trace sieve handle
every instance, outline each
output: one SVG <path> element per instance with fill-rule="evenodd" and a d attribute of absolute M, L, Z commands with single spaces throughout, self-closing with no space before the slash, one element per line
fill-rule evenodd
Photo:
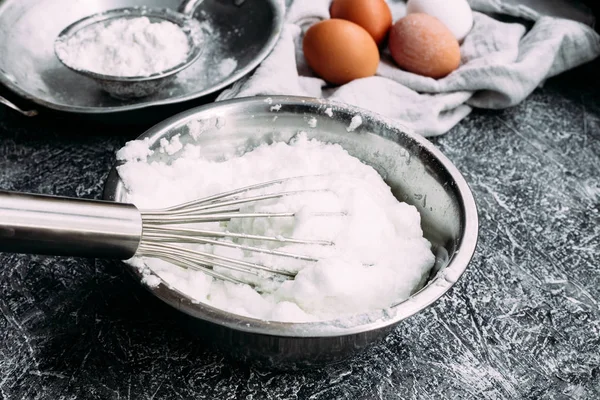
<path fill-rule="evenodd" d="M 135 206 L 129 204 L 101 201 L 0 191 L 0 252 L 49 255 L 92 257 L 93 258 L 128 259 L 134 255 L 138 247 L 142 232 L 142 216 Z"/>

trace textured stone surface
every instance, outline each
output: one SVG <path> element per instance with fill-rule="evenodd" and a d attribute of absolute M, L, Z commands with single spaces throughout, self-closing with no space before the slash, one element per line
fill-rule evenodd
<path fill-rule="evenodd" d="M 472 186 L 479 208 L 481 226 L 479 246 L 470 268 L 454 290 L 430 308 L 402 324 L 384 343 L 345 364 L 301 373 L 268 372 L 230 363 L 180 327 L 177 314 L 141 289 L 115 262 L 0 254 L 0 399 L 11 399 L 433 399 L 600 399 L 600 80 L 596 75 L 599 62 L 551 80 L 521 105 L 505 111 L 476 111 L 449 134 L 434 141 L 459 168 Z M 125 129 L 60 119 L 51 115 L 28 121 L 3 108 L 0 112 L 0 188 L 5 189 L 95 198 L 100 196 L 104 179 L 118 147 L 144 130 L 140 125 Z"/>

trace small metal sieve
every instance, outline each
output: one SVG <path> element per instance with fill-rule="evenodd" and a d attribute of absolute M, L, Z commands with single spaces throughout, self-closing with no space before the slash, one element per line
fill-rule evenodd
<path fill-rule="evenodd" d="M 174 80 L 177 74 L 194 63 L 201 54 L 203 48 L 201 44 L 204 34 L 199 22 L 187 15 L 165 8 L 127 7 L 107 11 L 91 15 L 77 21 L 65 28 L 57 37 L 54 47 L 56 56 L 63 65 L 77 73 L 92 79 L 97 82 L 100 87 L 114 97 L 120 99 L 129 99 L 143 97 L 153 94 Z M 182 62 L 172 67 L 154 74 L 143 76 L 119 76 L 102 74 L 87 70 L 77 68 L 71 65 L 62 57 L 57 49 L 78 32 L 95 24 L 105 24 L 112 20 L 124 18 L 130 19 L 139 17 L 146 17 L 152 22 L 167 21 L 175 24 L 180 27 L 187 37 L 190 49 L 186 59 Z"/>

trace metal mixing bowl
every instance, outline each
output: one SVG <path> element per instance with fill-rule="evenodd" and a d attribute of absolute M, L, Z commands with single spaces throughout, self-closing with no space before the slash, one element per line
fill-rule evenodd
<path fill-rule="evenodd" d="M 203 34 L 199 23 L 191 17 L 166 8 L 130 7 L 126 7 L 107 11 L 88 16 L 77 21 L 65 28 L 58 36 L 55 42 L 55 53 L 60 62 L 68 68 L 95 81 L 101 88 L 114 97 L 120 99 L 129 99 L 143 97 L 153 94 L 174 80 L 177 74 L 193 64 L 202 53 L 202 39 L 208 40 Z M 180 27 L 187 37 L 190 50 L 185 60 L 176 65 L 165 70 L 150 75 L 138 76 L 122 76 L 102 74 L 87 70 L 77 68 L 61 57 L 61 52 L 56 49 L 65 44 L 76 33 L 95 24 L 107 24 L 112 20 L 124 18 L 130 18 L 146 17 L 152 22 L 168 21 Z"/>
<path fill-rule="evenodd" d="M 407 132 L 376 114 L 349 106 L 309 98 L 289 97 L 256 97 L 215 103 L 181 113 L 153 127 L 139 138 L 149 138 L 150 145 L 158 149 L 160 139 L 180 134 L 182 143 L 193 142 L 185 125 L 190 121 L 199 119 L 206 128 L 197 141 L 206 158 L 218 159 L 225 153 L 238 152 L 259 144 L 288 140 L 300 131 L 305 131 L 309 137 L 340 145 L 352 155 L 375 168 L 389 185 L 397 199 L 414 205 L 420 211 L 424 236 L 432 243 L 436 259 L 436 264 L 425 285 L 408 299 L 395 305 L 391 309 L 358 316 L 350 323 L 343 320 L 324 323 L 288 323 L 264 321 L 232 314 L 204 304 L 193 304 L 187 297 L 163 284 L 148 290 L 177 309 L 193 317 L 199 333 L 237 359 L 256 362 L 268 368 L 288 368 L 310 367 L 343 360 L 382 338 L 403 320 L 426 308 L 448 291 L 467 268 L 476 246 L 478 227 L 477 211 L 473 196 L 462 175 L 439 150 L 424 138 Z M 125 189 L 114 167 L 107 181 L 104 194 L 105 199 L 120 201 L 124 199 Z M 178 157 L 155 151 L 152 160 L 168 160 Z M 354 130 L 349 129 L 352 118 L 359 115 L 363 122 Z M 141 278 L 138 269 L 127 266 L 137 278 Z"/>

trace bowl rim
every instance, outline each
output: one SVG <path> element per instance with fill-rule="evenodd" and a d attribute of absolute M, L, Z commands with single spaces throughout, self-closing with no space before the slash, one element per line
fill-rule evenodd
<path fill-rule="evenodd" d="M 195 107 L 175 115 L 155 125 L 136 138 L 136 140 L 147 140 L 150 146 L 155 143 L 172 129 L 181 126 L 200 115 L 218 117 L 224 109 L 245 104 L 265 106 L 271 104 L 282 105 L 281 110 L 291 107 L 303 109 L 297 113 L 306 117 L 311 110 L 327 107 L 334 107 L 336 113 L 342 112 L 350 116 L 359 115 L 384 125 L 395 134 L 404 136 L 421 147 L 441 164 L 454 182 L 462 215 L 462 236 L 457 244 L 457 249 L 445 268 L 428 281 L 426 285 L 407 299 L 394 304 L 389 308 L 394 308 L 393 315 L 389 316 L 385 310 L 357 315 L 351 318 L 367 317 L 368 322 L 349 326 L 347 317 L 341 320 L 295 323 L 263 320 L 231 313 L 203 303 L 193 302 L 184 294 L 161 283 L 156 287 L 149 287 L 142 282 L 139 283 L 149 290 L 156 296 L 179 310 L 193 317 L 238 331 L 255 334 L 280 337 L 312 338 L 354 335 L 395 326 L 401 321 L 426 309 L 438 300 L 451 289 L 465 272 L 475 252 L 478 236 L 479 223 L 476 202 L 467 182 L 460 172 L 444 154 L 427 139 L 411 131 L 397 122 L 368 110 L 343 103 L 315 98 L 277 95 L 278 96 L 259 96 L 227 100 Z M 124 188 L 116 169 L 120 163 L 116 162 L 113 166 L 105 183 L 103 199 L 113 201 L 119 198 Z M 143 274 L 135 267 L 125 264 L 129 270 L 141 280 Z"/>
<path fill-rule="evenodd" d="M 202 29 L 194 18 L 167 8 L 140 6 L 131 6 L 111 9 L 86 16 L 70 24 L 59 33 L 54 42 L 54 53 L 58 60 L 67 68 L 82 75 L 98 80 L 126 83 L 133 83 L 151 81 L 162 79 L 178 73 L 192 65 L 200 56 L 203 50 L 200 38 Z M 190 49 L 185 60 L 169 68 L 149 75 L 125 76 L 105 74 L 72 66 L 61 57 L 58 47 L 78 32 L 93 25 L 115 19 L 124 18 L 138 18 L 140 17 L 156 18 L 176 24 L 187 37 Z"/>

